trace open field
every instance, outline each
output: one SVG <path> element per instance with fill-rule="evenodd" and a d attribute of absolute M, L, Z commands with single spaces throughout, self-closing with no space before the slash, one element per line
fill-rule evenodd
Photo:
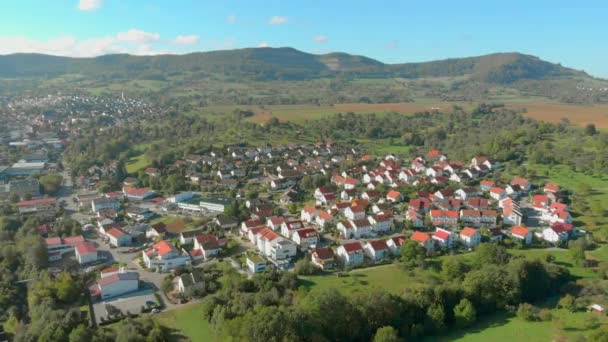
<path fill-rule="evenodd" d="M 390 264 L 374 267 L 354 270 L 350 272 L 348 276 L 340 277 L 333 273 L 315 276 L 301 276 L 301 285 L 307 288 L 319 287 L 334 288 L 346 294 L 351 294 L 359 292 L 364 292 L 374 288 L 379 288 L 396 294 L 400 294 L 404 288 L 413 286 L 423 283 L 432 283 L 434 278 L 431 272 L 424 272 L 416 271 L 416 273 L 407 271 L 394 264 Z"/>
<path fill-rule="evenodd" d="M 171 341 L 176 341 L 209 342 L 214 340 L 212 328 L 209 323 L 202 316 L 202 309 L 201 305 L 193 303 L 180 308 L 162 313 L 156 316 L 159 322 L 172 330 L 172 336 Z"/>
<path fill-rule="evenodd" d="M 542 322 L 530 322 L 506 313 L 500 313 L 486 317 L 472 327 L 467 329 L 455 331 L 443 336 L 435 336 L 424 339 L 424 341 L 457 341 L 472 342 L 493 341 L 500 342 L 504 341 L 508 342 L 513 341 L 551 341 L 564 340 L 557 337 L 564 337 L 568 340 L 576 338 L 578 336 L 586 336 L 593 330 L 598 328 L 590 329 L 587 323 L 591 314 L 599 318 L 599 325 L 608 324 L 608 318 L 599 316 L 593 313 L 581 312 L 572 313 L 562 309 L 553 309 L 551 312 L 553 316 L 552 321 Z"/>
<path fill-rule="evenodd" d="M 145 152 L 148 147 L 148 144 L 142 144 L 134 146 L 133 150 L 136 152 L 136 156 L 130 158 L 126 164 L 126 168 L 128 173 L 135 173 L 142 169 L 143 169 L 149 166 L 149 162 L 145 156 Z"/>
<path fill-rule="evenodd" d="M 435 110 L 449 110 L 456 105 L 468 110 L 474 107 L 476 103 L 442 101 L 434 99 L 420 99 L 415 102 L 370 104 L 364 103 L 349 103 L 330 105 L 275 105 L 253 106 L 214 106 L 206 107 L 202 110 L 202 114 L 222 114 L 231 113 L 234 109 L 251 110 L 256 114 L 248 120 L 255 122 L 265 122 L 274 116 L 280 120 L 299 122 L 320 119 L 328 115 L 351 112 L 358 113 L 375 113 L 380 114 L 394 112 L 405 114 Z M 504 103 L 510 108 L 527 110 L 526 115 L 534 119 L 555 123 L 559 122 L 564 118 L 575 124 L 584 125 L 592 122 L 599 128 L 608 128 L 608 104 L 592 105 L 577 105 L 554 102 L 547 100 L 541 100 L 527 99 L 510 99 Z"/>
<path fill-rule="evenodd" d="M 160 222 L 164 223 L 167 227 L 167 232 L 174 234 L 178 234 L 184 231 L 192 230 L 197 227 L 197 222 L 193 221 L 189 222 L 182 218 L 174 216 L 162 216 L 156 218 L 151 221 L 152 224 Z"/>

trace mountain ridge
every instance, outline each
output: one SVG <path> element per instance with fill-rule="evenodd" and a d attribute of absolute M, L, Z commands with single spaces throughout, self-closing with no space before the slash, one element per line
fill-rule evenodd
<path fill-rule="evenodd" d="M 506 84 L 522 80 L 533 80 L 552 79 L 564 77 L 593 77 L 584 72 L 546 61 L 534 56 L 516 52 L 498 53 L 469 57 L 444 59 L 432 61 L 389 64 L 364 56 L 338 52 L 322 54 L 312 54 L 289 47 L 278 48 L 249 48 L 203 52 L 196 52 L 180 55 L 171 54 L 147 56 L 140 56 L 125 54 L 113 54 L 94 57 L 66 57 L 41 54 L 19 53 L 0 56 L 0 77 L 54 77 L 68 74 L 101 75 L 112 77 L 143 78 L 161 78 L 171 74 L 193 72 L 203 75 L 216 74 L 237 78 L 259 80 L 303 80 L 343 75 L 364 78 L 392 78 L 396 77 L 411 78 L 468 76 L 473 80 L 490 83 Z"/>

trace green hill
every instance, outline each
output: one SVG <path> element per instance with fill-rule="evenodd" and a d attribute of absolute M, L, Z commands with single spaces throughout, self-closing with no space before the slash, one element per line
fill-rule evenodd
<path fill-rule="evenodd" d="M 160 79 L 177 74 L 214 75 L 233 79 L 252 80 L 308 80 L 341 75 L 364 78 L 391 78 L 396 77 L 413 78 L 469 76 L 472 80 L 491 83 L 506 84 L 521 80 L 551 79 L 565 77 L 589 77 L 586 73 L 544 61 L 536 57 L 517 53 L 500 53 L 476 57 L 458 58 L 419 63 L 385 64 L 370 58 L 342 53 L 332 53 L 320 55 L 310 54 L 291 48 L 248 48 L 243 49 L 194 53 L 183 55 L 136 56 L 122 54 L 116 55 L 108 55 L 94 58 L 72 58 L 33 54 L 16 54 L 0 56 L 0 77 L 10 78 L 19 77 L 52 77 L 69 74 L 79 74 L 89 76 L 101 76 L 112 79 Z"/>

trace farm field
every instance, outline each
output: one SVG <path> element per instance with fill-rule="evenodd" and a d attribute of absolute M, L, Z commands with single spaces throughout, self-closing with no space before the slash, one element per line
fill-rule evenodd
<path fill-rule="evenodd" d="M 423 98 L 415 102 L 370 104 L 364 103 L 349 103 L 330 105 L 275 105 L 253 106 L 210 106 L 203 109 L 201 114 L 222 114 L 231 113 L 234 109 L 251 110 L 256 114 L 248 119 L 253 122 L 264 122 L 273 117 L 286 121 L 301 122 L 320 119 L 328 115 L 350 112 L 359 113 L 375 113 L 380 114 L 394 112 L 405 114 L 412 114 L 416 112 L 435 110 L 448 110 L 456 105 L 468 110 L 474 107 L 475 103 L 458 101 L 452 102 Z M 555 123 L 559 122 L 564 118 L 575 124 L 582 125 L 593 123 L 599 128 L 608 128 L 608 104 L 594 105 L 577 105 L 554 102 L 547 100 L 542 101 L 531 99 L 510 99 L 504 102 L 507 107 L 515 109 L 527 109 L 525 115 L 538 120 Z"/>

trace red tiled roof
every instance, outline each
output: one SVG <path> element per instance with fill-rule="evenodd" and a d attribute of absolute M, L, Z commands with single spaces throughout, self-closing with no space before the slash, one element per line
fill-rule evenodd
<path fill-rule="evenodd" d="M 123 190 L 124 193 L 129 195 L 138 196 L 142 196 L 150 192 L 151 191 L 147 188 L 138 188 L 128 187 L 124 187 Z"/>
<path fill-rule="evenodd" d="M 480 185 L 484 185 L 490 187 L 494 187 L 495 183 L 495 182 L 488 180 L 481 180 L 480 183 Z"/>
<path fill-rule="evenodd" d="M 404 236 L 394 236 L 396 237 L 392 237 L 391 239 L 394 243 L 398 247 L 403 245 L 405 243 L 406 239 Z"/>
<path fill-rule="evenodd" d="M 388 245 L 387 245 L 385 240 L 375 240 L 371 241 L 368 241 L 373 250 L 377 251 L 380 250 L 384 250 L 388 249 Z"/>
<path fill-rule="evenodd" d="M 256 233 L 260 235 L 260 237 L 258 238 L 270 241 L 272 241 L 278 238 L 280 236 L 269 228 L 263 228 L 258 232 Z"/>
<path fill-rule="evenodd" d="M 323 260 L 332 259 L 334 256 L 333 250 L 332 249 L 328 247 L 323 247 L 325 248 L 318 248 L 313 251 L 312 254 L 316 255 L 317 258 Z"/>
<path fill-rule="evenodd" d="M 193 257 L 202 256 L 203 254 L 203 253 L 202 249 L 195 249 L 191 251 L 190 254 Z"/>
<path fill-rule="evenodd" d="M 548 202 L 549 200 L 549 199 L 546 195 L 542 195 L 538 194 L 532 197 L 532 202 L 537 203 L 544 202 Z"/>
<path fill-rule="evenodd" d="M 303 229 L 297 230 L 296 232 L 300 238 L 309 238 L 311 237 L 318 236 L 318 232 L 313 228 L 305 228 Z"/>
<path fill-rule="evenodd" d="M 65 244 L 69 244 L 73 245 L 84 242 L 85 240 L 82 235 L 79 235 L 75 236 L 67 237 L 63 238 L 64 245 Z"/>
<path fill-rule="evenodd" d="M 447 240 L 449 238 L 450 234 L 447 232 L 443 230 L 437 230 L 433 235 L 433 236 L 442 240 Z"/>
<path fill-rule="evenodd" d="M 362 247 L 360 242 L 350 242 L 352 243 L 347 243 L 342 245 L 342 246 L 346 251 L 349 254 L 356 252 L 358 252 L 362 250 Z"/>
<path fill-rule="evenodd" d="M 75 247 L 78 254 L 82 255 L 96 253 L 97 251 L 93 244 L 86 242 L 81 242 L 83 243 L 78 243 Z"/>
<path fill-rule="evenodd" d="M 560 191 L 560 187 L 554 184 L 548 183 L 544 186 L 544 191 L 547 192 L 551 192 L 555 193 Z"/>
<path fill-rule="evenodd" d="M 318 215 L 321 219 L 326 220 L 332 220 L 333 218 L 333 216 L 325 211 L 320 211 Z"/>
<path fill-rule="evenodd" d="M 21 207 L 26 206 L 36 205 L 47 204 L 52 204 L 56 202 L 56 198 L 41 198 L 43 199 L 38 199 L 23 201 L 17 203 L 17 205 Z"/>
<path fill-rule="evenodd" d="M 490 190 L 490 192 L 497 194 L 501 194 L 505 192 L 505 190 L 499 187 L 492 187 Z"/>
<path fill-rule="evenodd" d="M 387 198 L 396 199 L 400 197 L 401 195 L 401 193 L 395 190 L 388 191 Z"/>
<path fill-rule="evenodd" d="M 528 179 L 523 178 L 518 176 L 515 176 L 512 181 L 511 184 L 514 185 L 518 185 L 522 187 L 523 187 L 528 183 L 529 183 Z"/>
<path fill-rule="evenodd" d="M 50 237 L 52 238 L 48 238 L 45 240 L 47 245 L 58 245 L 62 244 L 62 241 L 60 237 Z"/>
<path fill-rule="evenodd" d="M 411 240 L 418 242 L 424 243 L 430 238 L 428 234 L 422 232 L 416 231 L 415 230 L 411 236 Z"/>
<path fill-rule="evenodd" d="M 514 235 L 518 236 L 523 237 L 527 235 L 529 231 L 527 228 L 520 226 L 516 226 L 512 228 L 511 233 Z"/>
<path fill-rule="evenodd" d="M 177 249 L 176 248 L 171 242 L 164 240 L 153 245 L 152 249 L 151 249 L 146 253 L 151 255 L 150 251 L 154 252 L 159 255 L 162 256 L 175 251 Z"/>
<path fill-rule="evenodd" d="M 125 234 L 123 231 L 115 227 L 111 227 L 106 233 L 109 235 L 110 235 L 115 238 L 119 238 Z"/>
<path fill-rule="evenodd" d="M 469 227 L 465 227 L 460 231 L 460 235 L 470 237 L 474 236 L 478 231 L 479 230 Z"/>

